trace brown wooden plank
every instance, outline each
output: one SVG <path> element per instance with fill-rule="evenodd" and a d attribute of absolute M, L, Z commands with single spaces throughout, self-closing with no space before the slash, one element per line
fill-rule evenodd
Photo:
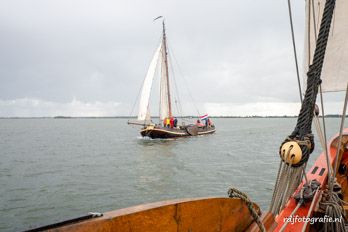
<path fill-rule="evenodd" d="M 202 198 L 198 199 L 194 199 L 174 200 L 148 204 L 128 208 L 105 213 L 103 217 L 92 219 L 52 230 L 50 231 L 75 231 L 79 232 L 86 231 L 107 232 L 111 231 L 138 232 L 177 232 L 212 231 L 216 232 L 239 231 L 245 231 L 251 224 L 253 220 L 246 205 L 240 199 L 222 198 Z M 255 207 L 259 210 L 258 206 Z"/>

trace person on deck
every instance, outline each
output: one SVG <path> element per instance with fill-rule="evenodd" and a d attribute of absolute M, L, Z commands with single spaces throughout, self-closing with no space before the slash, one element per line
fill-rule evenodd
<path fill-rule="evenodd" d="M 173 128 L 174 126 L 174 118 L 172 116 L 170 119 L 170 128 Z"/>
<path fill-rule="evenodd" d="M 197 126 L 199 127 L 203 127 L 204 126 L 199 119 L 198 119 L 196 123 Z"/>
<path fill-rule="evenodd" d="M 170 125 L 170 119 L 168 117 L 166 120 L 166 127 L 168 127 L 169 129 Z"/>
<path fill-rule="evenodd" d="M 177 118 L 174 118 L 174 125 L 175 129 L 177 126 L 177 122 L 178 122 Z"/>
<path fill-rule="evenodd" d="M 164 118 L 163 122 L 163 126 L 166 127 L 166 120 L 168 119 Z"/>
<path fill-rule="evenodd" d="M 210 119 L 206 118 L 205 121 L 205 127 L 208 128 L 208 120 Z"/>

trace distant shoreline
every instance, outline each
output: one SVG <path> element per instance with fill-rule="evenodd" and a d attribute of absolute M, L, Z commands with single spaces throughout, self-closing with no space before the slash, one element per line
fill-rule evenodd
<path fill-rule="evenodd" d="M 0 119 L 123 119 L 136 118 L 136 116 L 118 116 L 98 117 L 91 117 L 93 116 L 87 117 L 82 117 L 62 116 L 56 116 L 52 117 L 46 116 L 42 116 L 44 117 L 0 117 Z M 261 116 L 255 115 L 253 116 L 210 116 L 210 118 L 259 118 L 296 118 L 299 116 Z M 331 115 L 325 115 L 326 118 L 341 118 L 341 115 L 335 115 L 329 114 Z M 176 117 L 179 118 L 197 118 L 197 116 L 184 116 L 182 117 Z M 160 117 L 156 116 L 152 118 L 158 118 Z"/>

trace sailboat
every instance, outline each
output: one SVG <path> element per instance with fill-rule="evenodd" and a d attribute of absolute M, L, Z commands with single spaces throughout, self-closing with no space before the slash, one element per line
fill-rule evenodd
<path fill-rule="evenodd" d="M 347 14 L 348 6 L 348 0 L 306 0 L 306 25 L 307 30 L 306 39 L 307 86 L 295 129 L 284 141 L 280 146 L 279 153 L 280 165 L 270 206 L 269 211 L 262 213 L 259 207 L 245 194 L 236 189 L 232 188 L 228 191 L 228 197 L 216 197 L 174 200 L 141 205 L 102 214 L 92 214 L 43 228 L 44 230 L 65 231 L 138 231 L 150 232 L 161 231 L 263 231 L 337 231 L 346 231 L 348 204 L 348 129 L 344 129 L 345 112 L 348 100 L 348 24 Z M 316 103 L 318 93 L 326 91 L 341 91 L 346 90 L 340 130 L 327 144 L 326 140 L 325 123 L 320 124 Z M 312 132 L 312 121 L 316 125 L 323 151 L 306 174 L 306 168 L 309 157 L 314 149 L 314 136 Z M 322 114 L 324 119 L 323 107 Z"/>
<path fill-rule="evenodd" d="M 140 98 L 138 115 L 136 121 L 128 121 L 128 124 L 139 125 L 143 126 L 140 133 L 143 137 L 158 138 L 163 138 L 161 139 L 211 134 L 215 132 L 215 126 L 207 114 L 197 119 L 196 123 L 193 123 L 186 125 L 182 121 L 181 126 L 177 117 L 174 117 L 172 109 L 172 105 L 170 81 L 168 67 L 168 54 L 165 24 L 163 19 L 162 24 L 163 28 L 162 33 L 162 38 L 160 44 L 155 53 L 151 62 L 146 76 L 143 83 Z M 160 92 L 159 119 L 159 123 L 154 123 L 151 118 L 150 111 L 150 96 L 156 70 L 159 63 L 161 67 Z M 155 20 L 162 18 L 162 16 L 155 18 Z"/>

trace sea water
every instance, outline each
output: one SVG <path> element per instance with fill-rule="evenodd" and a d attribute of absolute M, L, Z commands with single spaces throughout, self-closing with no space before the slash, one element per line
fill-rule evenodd
<path fill-rule="evenodd" d="M 50 119 L 0 119 L 0 231 L 18 231 L 83 215 L 89 212 L 104 212 L 140 204 L 176 198 L 215 196 L 227 197 L 227 192 L 230 187 L 238 188 L 249 195 L 251 199 L 259 204 L 266 211 L 270 202 L 279 163 L 278 149 L 284 138 L 292 132 L 296 123 L 296 118 L 226 118 L 212 119 L 216 126 L 217 132 L 212 135 L 166 140 L 143 139 L 139 135 L 139 128 L 127 125 L 127 119 L 108 118 L 82 119 Z M 338 132 L 340 122 L 339 118 L 328 118 L 327 123 L 328 137 Z M 317 140 L 315 152 L 311 155 L 310 164 L 317 157 L 322 147 Z"/>

